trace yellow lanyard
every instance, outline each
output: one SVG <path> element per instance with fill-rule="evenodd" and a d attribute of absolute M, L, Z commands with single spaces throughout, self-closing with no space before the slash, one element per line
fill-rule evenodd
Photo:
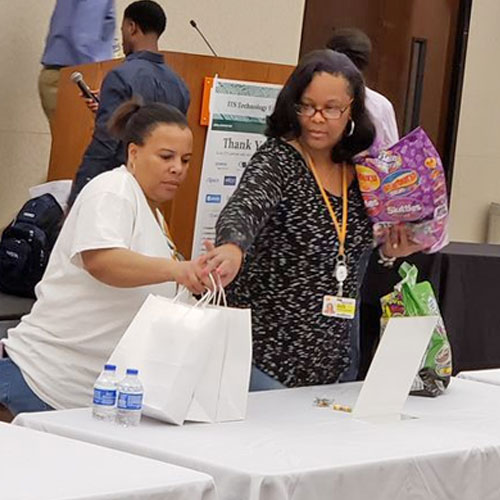
<path fill-rule="evenodd" d="M 342 218 L 342 223 L 340 225 L 332 205 L 318 175 L 312 159 L 308 153 L 302 150 L 306 158 L 308 166 L 313 174 L 328 210 L 338 236 L 339 242 L 339 247 L 338 256 L 341 260 L 345 260 L 345 245 L 347 234 L 348 204 L 347 181 L 347 168 L 345 164 L 342 165 L 342 199 L 343 203 Z"/>
<path fill-rule="evenodd" d="M 173 253 L 172 258 L 174 260 L 180 260 L 179 257 L 180 253 L 178 251 L 168 226 L 161 212 L 157 208 L 157 215 L 162 231 L 167 239 L 168 244 L 171 249 Z"/>

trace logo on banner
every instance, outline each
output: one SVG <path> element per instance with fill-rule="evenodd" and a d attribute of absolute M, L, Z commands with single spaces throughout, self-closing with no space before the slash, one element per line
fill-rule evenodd
<path fill-rule="evenodd" d="M 225 176 L 224 179 L 224 186 L 236 186 L 237 181 L 237 177 L 235 176 Z"/>
<path fill-rule="evenodd" d="M 221 195 L 217 194 L 207 194 L 205 199 L 206 203 L 221 203 L 222 199 Z"/>
<path fill-rule="evenodd" d="M 220 181 L 220 179 L 216 177 L 207 177 L 206 181 L 208 185 L 209 184 L 218 184 Z"/>

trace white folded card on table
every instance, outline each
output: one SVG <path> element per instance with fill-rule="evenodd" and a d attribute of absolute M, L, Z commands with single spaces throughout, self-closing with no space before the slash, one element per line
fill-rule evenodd
<path fill-rule="evenodd" d="M 414 378 L 417 373 L 433 332 L 438 320 L 438 316 L 427 316 L 423 317 L 409 317 L 391 318 L 386 327 L 351 415 L 357 418 L 400 417 L 400 413 L 409 394 Z"/>

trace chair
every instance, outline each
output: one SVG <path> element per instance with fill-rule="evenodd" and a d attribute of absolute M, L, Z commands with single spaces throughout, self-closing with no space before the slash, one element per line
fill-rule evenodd
<path fill-rule="evenodd" d="M 30 312 L 35 299 L 13 296 L 0 292 L 0 338 L 5 337 L 8 329 L 16 326 L 19 322 L 22 316 Z"/>

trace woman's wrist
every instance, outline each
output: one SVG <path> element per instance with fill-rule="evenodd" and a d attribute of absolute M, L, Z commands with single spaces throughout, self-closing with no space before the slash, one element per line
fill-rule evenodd
<path fill-rule="evenodd" d="M 226 243 L 229 245 L 230 245 L 239 251 L 239 252 L 240 253 L 242 260 L 245 254 L 244 250 L 241 247 L 241 246 L 236 243 L 230 242 Z"/>
<path fill-rule="evenodd" d="M 159 269 L 162 280 L 162 282 L 176 281 L 176 271 L 178 266 L 180 262 L 173 259 L 165 258 L 161 258 L 161 265 Z"/>
<path fill-rule="evenodd" d="M 233 251 L 235 256 L 237 255 L 240 261 L 240 266 L 243 262 L 245 257 L 245 252 L 241 246 L 237 243 L 232 241 L 227 241 L 223 242 L 220 242 L 218 246 L 224 246 L 230 250 L 232 254 Z"/>

